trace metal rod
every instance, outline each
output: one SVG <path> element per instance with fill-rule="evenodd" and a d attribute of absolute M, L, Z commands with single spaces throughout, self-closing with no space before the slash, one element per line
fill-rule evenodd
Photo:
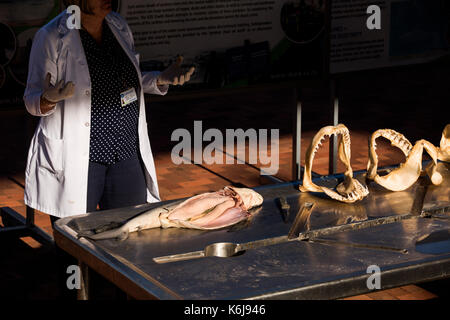
<path fill-rule="evenodd" d="M 386 246 L 374 245 L 360 243 L 356 243 L 344 242 L 335 240 L 319 239 L 308 239 L 308 242 L 318 243 L 330 245 L 339 245 L 352 247 L 359 248 L 370 249 L 379 250 L 392 251 L 402 253 L 404 254 L 408 253 L 408 249 L 404 249 Z"/>
<path fill-rule="evenodd" d="M 165 263 L 181 261 L 188 260 L 196 259 L 197 258 L 201 258 L 205 257 L 204 249 L 199 251 L 190 252 L 183 254 L 179 254 L 164 256 L 153 258 L 153 260 L 157 263 L 161 264 Z"/>
<path fill-rule="evenodd" d="M 332 78 L 330 81 L 330 102 L 331 108 L 332 125 L 334 126 L 338 125 L 339 121 L 339 101 L 338 97 L 337 90 L 336 80 Z M 337 137 L 338 136 L 334 135 L 330 137 L 329 144 L 329 174 L 335 174 L 337 171 Z"/>
<path fill-rule="evenodd" d="M 420 217 L 408 213 L 408 214 L 384 217 L 375 219 L 343 225 L 337 226 L 300 233 L 298 237 L 292 240 L 306 240 L 312 238 L 316 238 L 320 236 L 328 235 L 351 230 L 357 230 L 380 225 L 388 224 L 396 222 L 407 219 L 416 218 Z"/>
<path fill-rule="evenodd" d="M 288 241 L 288 240 L 287 236 L 280 236 L 278 237 L 263 239 L 240 244 L 237 247 L 236 252 L 243 251 L 251 249 L 273 245 L 283 243 Z"/>
<path fill-rule="evenodd" d="M 407 214 L 385 217 L 359 222 L 343 225 L 325 228 L 311 231 L 300 232 L 297 237 L 291 238 L 288 236 L 281 236 L 239 244 L 235 244 L 236 248 L 236 253 L 251 249 L 289 242 L 292 241 L 306 241 L 304 240 L 320 242 L 316 239 L 322 236 L 324 236 L 346 231 L 363 229 L 370 227 L 398 222 L 407 219 L 420 218 L 420 216 L 409 214 Z M 196 251 L 178 254 L 153 258 L 154 261 L 158 263 L 163 263 L 200 258 L 208 256 L 204 253 L 204 249 L 200 251 Z M 399 251 L 403 253 L 407 253 L 402 249 L 374 245 L 358 244 L 353 244 L 351 245 L 371 249 L 378 249 Z M 305 205 L 303 210 L 301 209 L 297 215 L 296 220 L 303 222 L 307 212 L 310 213 L 313 207 L 311 202 L 307 206 Z M 292 229 L 295 227 L 295 220 Z M 302 218 L 302 210 L 304 214 Z M 215 244 L 210 244 L 211 246 Z"/>
<path fill-rule="evenodd" d="M 297 88 L 294 88 L 293 99 L 294 112 L 294 116 L 292 142 L 292 180 L 296 181 L 301 179 L 301 124 L 302 118 L 301 120 L 302 109 L 301 98 Z"/>

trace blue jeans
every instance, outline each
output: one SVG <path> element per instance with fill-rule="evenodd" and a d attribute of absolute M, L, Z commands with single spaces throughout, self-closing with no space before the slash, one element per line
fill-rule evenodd
<path fill-rule="evenodd" d="M 130 206 L 146 203 L 147 196 L 145 175 L 142 162 L 139 155 L 136 154 L 130 158 L 111 165 L 102 164 L 93 162 L 89 162 L 87 203 L 87 212 L 96 211 L 98 204 L 101 210 L 105 210 Z"/>

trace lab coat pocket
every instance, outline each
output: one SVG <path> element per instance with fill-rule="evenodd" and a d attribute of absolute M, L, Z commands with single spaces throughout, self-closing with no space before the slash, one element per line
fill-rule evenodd
<path fill-rule="evenodd" d="M 60 176 L 63 170 L 63 139 L 57 139 L 48 137 L 41 131 L 38 136 L 38 143 L 37 162 L 39 167 L 45 169 L 51 173 Z"/>

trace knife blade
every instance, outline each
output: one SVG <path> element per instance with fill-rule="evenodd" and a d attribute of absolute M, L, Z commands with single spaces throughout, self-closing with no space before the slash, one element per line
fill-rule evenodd
<path fill-rule="evenodd" d="M 288 234 L 288 239 L 292 239 L 298 237 L 301 231 L 304 231 L 306 225 L 308 221 L 315 203 L 308 202 L 304 202 L 306 203 L 303 203 L 299 210 L 291 227 Z"/>

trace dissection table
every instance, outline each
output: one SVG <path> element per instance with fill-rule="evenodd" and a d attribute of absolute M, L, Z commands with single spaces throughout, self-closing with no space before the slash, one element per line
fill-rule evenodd
<path fill-rule="evenodd" d="M 368 184 L 370 193 L 364 200 L 351 204 L 340 203 L 320 194 L 298 192 L 297 182 L 263 186 L 254 189 L 266 199 L 251 220 L 218 231 L 204 231 L 172 228 L 168 229 L 154 229 L 131 233 L 126 241 L 110 240 L 93 241 L 77 237 L 78 233 L 113 221 L 120 222 L 136 214 L 162 204 L 157 203 L 93 213 L 61 219 L 55 225 L 55 240 L 58 245 L 79 260 L 84 277 L 81 298 L 89 298 L 87 270 L 91 268 L 103 276 L 134 298 L 144 299 L 333 299 L 370 292 L 367 283 L 369 266 L 378 266 L 381 271 L 381 289 L 389 288 L 449 277 L 450 271 L 450 164 L 439 163 L 439 170 L 444 174 L 444 182 L 439 186 L 428 186 L 417 213 L 417 198 L 424 185 L 422 179 L 406 191 L 391 192 L 372 182 Z M 238 254 L 227 257 L 210 256 L 181 260 L 170 260 L 170 256 L 201 251 L 215 243 L 245 244 Z M 312 212 L 294 239 L 286 239 L 300 207 L 307 202 L 315 204 Z M 340 174 L 316 179 L 314 183 L 333 187 L 343 178 Z M 280 211 L 279 198 L 285 198 L 290 207 L 286 216 Z M 355 176 L 363 182 L 365 172 L 355 172 Z"/>

